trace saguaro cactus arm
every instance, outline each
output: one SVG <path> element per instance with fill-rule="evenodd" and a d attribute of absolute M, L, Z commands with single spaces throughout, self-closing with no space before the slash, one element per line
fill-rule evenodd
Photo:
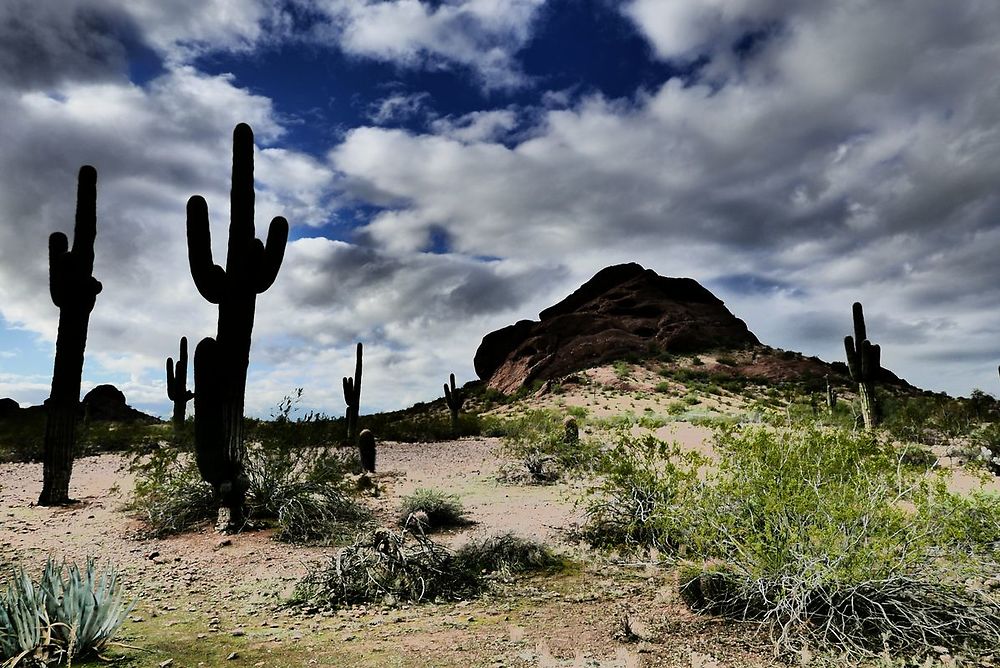
<path fill-rule="evenodd" d="M 266 245 L 255 238 L 256 252 L 258 259 L 255 264 L 259 269 L 256 277 L 255 290 L 259 294 L 269 289 L 276 279 L 282 262 L 289 230 L 287 220 L 280 216 L 274 218 L 271 222 L 268 229 Z"/>
<path fill-rule="evenodd" d="M 102 291 L 102 283 L 93 277 L 94 247 L 96 236 L 96 171 L 92 166 L 86 165 L 79 170 L 73 245 L 70 251 L 68 237 L 62 232 L 52 233 L 49 238 L 50 292 L 54 304 L 61 308 L 92 311 L 97 294 Z"/>
<path fill-rule="evenodd" d="M 192 276 L 199 293 L 210 303 L 219 305 L 224 295 L 226 273 L 224 269 L 213 262 L 208 209 L 206 201 L 201 196 L 194 196 L 189 199 L 187 206 L 187 235 L 189 262 Z"/>
<path fill-rule="evenodd" d="M 188 360 L 188 345 L 186 337 L 180 338 L 180 351 L 175 371 L 175 365 L 173 359 L 168 357 L 166 363 L 167 385 L 167 393 L 170 400 L 176 402 L 180 401 L 185 402 L 193 398 L 194 393 L 186 388 Z"/>

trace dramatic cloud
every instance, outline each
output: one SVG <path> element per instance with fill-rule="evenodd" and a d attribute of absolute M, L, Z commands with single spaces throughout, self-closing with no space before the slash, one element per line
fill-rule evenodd
<path fill-rule="evenodd" d="M 71 232 L 77 171 L 82 163 L 99 169 L 99 201 L 96 276 L 106 285 L 92 318 L 87 359 L 88 382 L 113 381 L 139 406 L 163 406 L 162 365 L 182 334 L 194 341 L 215 331 L 216 309 L 196 295 L 186 262 L 183 204 L 195 192 L 209 200 L 216 257 L 225 255 L 232 127 L 245 120 L 256 130 L 257 234 L 274 215 L 285 215 L 293 226 L 284 266 L 274 287 L 259 298 L 248 407 L 260 415 L 301 385 L 312 408 L 340 413 L 339 379 L 353 368 L 353 342 L 366 343 L 366 408 L 393 408 L 435 396 L 448 372 L 470 380 L 473 354 L 483 333 L 540 311 L 611 262 L 638 261 L 664 274 L 693 276 L 715 291 L 767 343 L 839 360 L 853 300 L 861 299 L 887 365 L 917 384 L 958 392 L 993 387 L 1000 350 L 1000 267 L 991 252 L 1000 246 L 1000 79 L 1000 5 L 986 0 L 952 3 L 857 0 L 830 4 L 750 0 L 691 2 L 629 1 L 616 6 L 650 45 L 650 56 L 677 67 L 684 77 L 644 83 L 626 98 L 539 90 L 517 61 L 541 25 L 542 0 L 290 0 L 286 2 L 68 0 L 58 6 L 11 0 L 0 11 L 0 303 L 5 347 L 29 357 L 52 345 L 58 313 L 47 298 L 46 240 L 51 231 Z M 304 146 L 285 105 L 263 86 L 199 70 L 200 56 L 219 52 L 248 61 L 303 44 L 342 59 L 347 77 L 394 63 L 393 76 L 352 107 L 364 117 L 345 122 L 335 144 Z M 0 390 L 24 402 L 44 397 L 51 358 L 34 366 L 0 356 Z M 467 80 L 461 105 L 441 92 L 439 72 Z M 136 76 L 137 54 L 153 55 L 154 65 Z M 318 73 L 295 72 L 306 87 Z"/>
<path fill-rule="evenodd" d="M 528 139 L 511 146 L 455 136 L 453 128 L 437 124 L 438 136 L 375 128 L 354 129 L 330 156 L 356 195 L 386 208 L 364 229 L 379 244 L 397 254 L 415 252 L 443 235 L 452 251 L 474 256 L 516 257 L 540 263 L 561 256 L 581 279 L 599 266 L 579 261 L 579 254 L 600 247 L 611 257 L 660 245 L 652 266 L 667 272 L 690 261 L 693 247 L 707 246 L 693 275 L 704 280 L 744 271 L 749 281 L 791 283 L 796 290 L 763 298 L 735 290 L 729 296 L 733 306 L 767 307 L 744 315 L 765 339 L 788 347 L 816 345 L 793 335 L 794 312 L 822 303 L 829 318 L 859 297 L 871 302 L 874 323 L 880 311 L 920 329 L 930 321 L 951 329 L 973 348 L 999 352 L 972 342 L 982 328 L 969 302 L 997 304 L 1000 269 L 981 252 L 1000 218 L 996 184 L 1000 178 L 1000 83 L 982 75 L 1000 66 L 1000 7 L 975 2 L 942 14 L 933 3 L 855 2 L 793 12 L 777 3 L 738 3 L 725 12 L 711 4 L 636 3 L 628 9 L 665 56 L 697 51 L 701 44 L 730 35 L 730 47 L 746 32 L 781 19 L 755 48 L 737 59 L 719 55 L 707 65 L 711 84 L 673 80 L 633 100 L 608 100 L 596 95 L 567 110 L 547 111 Z M 917 356 L 945 355 L 946 343 L 912 336 L 904 345 L 912 349 L 886 357 L 903 364 Z M 704 25 L 690 41 L 673 43 L 662 22 L 680 16 L 686 24 Z M 935 374 L 915 365 L 914 379 L 935 386 Z M 836 334 L 823 352 L 838 357 Z"/>

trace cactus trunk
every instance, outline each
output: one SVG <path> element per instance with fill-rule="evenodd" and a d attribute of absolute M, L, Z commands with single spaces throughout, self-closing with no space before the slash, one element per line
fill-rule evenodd
<path fill-rule="evenodd" d="M 81 382 L 89 319 L 102 285 L 93 277 L 94 245 L 96 234 L 96 169 L 85 165 L 79 172 L 76 217 L 72 250 L 66 236 L 59 232 L 51 234 L 49 241 L 50 291 L 53 302 L 60 309 L 53 374 L 50 396 L 45 403 L 47 414 L 43 461 L 43 485 L 38 505 L 50 506 L 70 503 L 69 486 L 73 463 L 75 442 L 75 424 L 80 400 Z"/>
<path fill-rule="evenodd" d="M 227 531 L 239 531 L 244 525 L 244 502 L 248 486 L 243 466 L 245 456 L 243 411 L 256 296 L 269 288 L 277 277 L 287 240 L 288 225 L 284 218 L 276 217 L 271 222 L 265 244 L 256 239 L 254 226 L 253 135 L 249 126 L 241 123 L 234 129 L 230 227 L 226 269 L 213 263 L 207 204 L 198 196 L 189 199 L 187 230 L 190 268 L 197 288 L 206 300 L 219 306 L 217 336 L 205 338 L 198 344 L 195 354 L 195 439 L 197 464 L 202 477 L 212 485 L 222 506 L 228 509 Z"/>

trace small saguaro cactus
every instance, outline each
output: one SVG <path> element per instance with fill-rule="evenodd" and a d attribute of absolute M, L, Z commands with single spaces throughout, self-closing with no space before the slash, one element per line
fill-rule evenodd
<path fill-rule="evenodd" d="M 874 388 L 880 369 L 880 345 L 872 344 L 867 338 L 862 305 L 855 301 L 853 308 L 854 336 L 847 335 L 844 340 L 850 376 L 858 385 L 862 416 L 866 428 L 871 429 L 877 425 L 878 410 Z"/>
<path fill-rule="evenodd" d="M 372 432 L 367 429 L 363 429 L 358 436 L 358 444 L 361 463 L 363 470 L 368 473 L 374 473 L 376 464 L 376 447 L 375 438 Z"/>
<path fill-rule="evenodd" d="M 353 377 L 343 377 L 343 385 L 345 401 L 347 406 L 346 413 L 347 437 L 349 442 L 354 443 L 358 441 L 358 423 L 360 403 L 362 371 L 362 363 L 363 347 L 360 341 L 356 349 L 356 369 Z"/>
<path fill-rule="evenodd" d="M 578 445 L 579 441 L 579 429 L 577 421 L 574 416 L 570 415 L 565 418 L 564 423 L 564 444 L 571 447 Z"/>
<path fill-rule="evenodd" d="M 451 424 L 451 429 L 454 434 L 458 434 L 459 424 L 459 413 L 466 399 L 456 387 L 455 375 L 452 373 L 449 377 L 449 384 L 443 384 L 446 402 L 450 412 Z"/>
<path fill-rule="evenodd" d="M 166 362 L 167 396 L 174 404 L 172 422 L 175 433 L 179 433 L 185 421 L 186 405 L 194 396 L 193 392 L 187 389 L 187 379 L 188 345 L 186 337 L 181 337 L 180 342 L 180 350 L 178 360 L 175 366 L 173 359 L 168 357 Z"/>
<path fill-rule="evenodd" d="M 203 339 L 196 348 L 194 359 L 196 460 L 203 479 L 212 485 L 222 506 L 230 511 L 226 530 L 239 530 L 244 524 L 243 508 L 248 484 L 243 468 L 245 452 L 243 415 L 249 354 L 257 295 L 267 290 L 275 281 L 282 261 L 288 234 L 288 222 L 282 217 L 275 217 L 269 225 L 266 244 L 256 238 L 254 223 L 253 132 L 248 125 L 241 123 L 234 129 L 230 220 L 228 250 L 225 269 L 213 262 L 207 201 L 199 196 L 190 197 L 187 207 L 187 235 L 190 270 L 197 289 L 206 300 L 219 306 L 217 337 Z"/>
<path fill-rule="evenodd" d="M 73 245 L 70 250 L 67 236 L 59 231 L 49 236 L 49 262 L 50 292 L 53 303 L 59 308 L 59 317 L 51 393 L 45 404 L 47 417 L 44 441 L 43 486 L 38 503 L 43 506 L 64 505 L 70 503 L 69 484 L 73 466 L 76 418 L 80 401 L 82 373 L 89 318 L 103 285 L 93 276 L 94 246 L 96 235 L 96 170 L 91 166 L 82 166 L 79 173 Z"/>
<path fill-rule="evenodd" d="M 826 399 L 827 407 L 830 413 L 833 413 L 836 407 L 837 398 L 837 394 L 835 390 L 832 386 L 829 379 L 829 375 L 825 375 L 826 385 Z"/>

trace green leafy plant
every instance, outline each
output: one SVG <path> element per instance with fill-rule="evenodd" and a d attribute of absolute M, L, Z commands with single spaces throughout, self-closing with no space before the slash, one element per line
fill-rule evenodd
<path fill-rule="evenodd" d="M 766 622 L 780 652 L 792 652 L 806 644 L 861 655 L 876 653 L 885 648 L 913 654 L 937 646 L 967 652 L 986 651 L 1000 641 L 1000 595 L 981 584 L 993 578 L 1000 525 L 1000 501 L 995 495 L 960 496 L 949 492 L 944 481 L 919 458 L 911 461 L 882 436 L 871 432 L 856 433 L 809 422 L 783 427 L 752 425 L 718 428 L 713 446 L 719 460 L 704 470 L 677 448 L 628 436 L 605 455 L 598 493 L 590 508 L 589 536 L 597 544 L 653 545 L 670 554 L 687 556 L 680 582 L 683 596 L 698 610 Z"/>
<path fill-rule="evenodd" d="M 5 660 L 4 667 L 30 662 L 37 664 L 59 663 L 99 653 L 113 637 L 134 605 L 125 603 L 117 572 L 113 567 L 99 574 L 94 559 L 88 559 L 83 570 L 74 563 L 67 567 L 48 558 L 39 582 L 35 583 L 23 568 L 15 569 L 8 581 L 6 591 L 0 599 L 0 659 Z"/>

